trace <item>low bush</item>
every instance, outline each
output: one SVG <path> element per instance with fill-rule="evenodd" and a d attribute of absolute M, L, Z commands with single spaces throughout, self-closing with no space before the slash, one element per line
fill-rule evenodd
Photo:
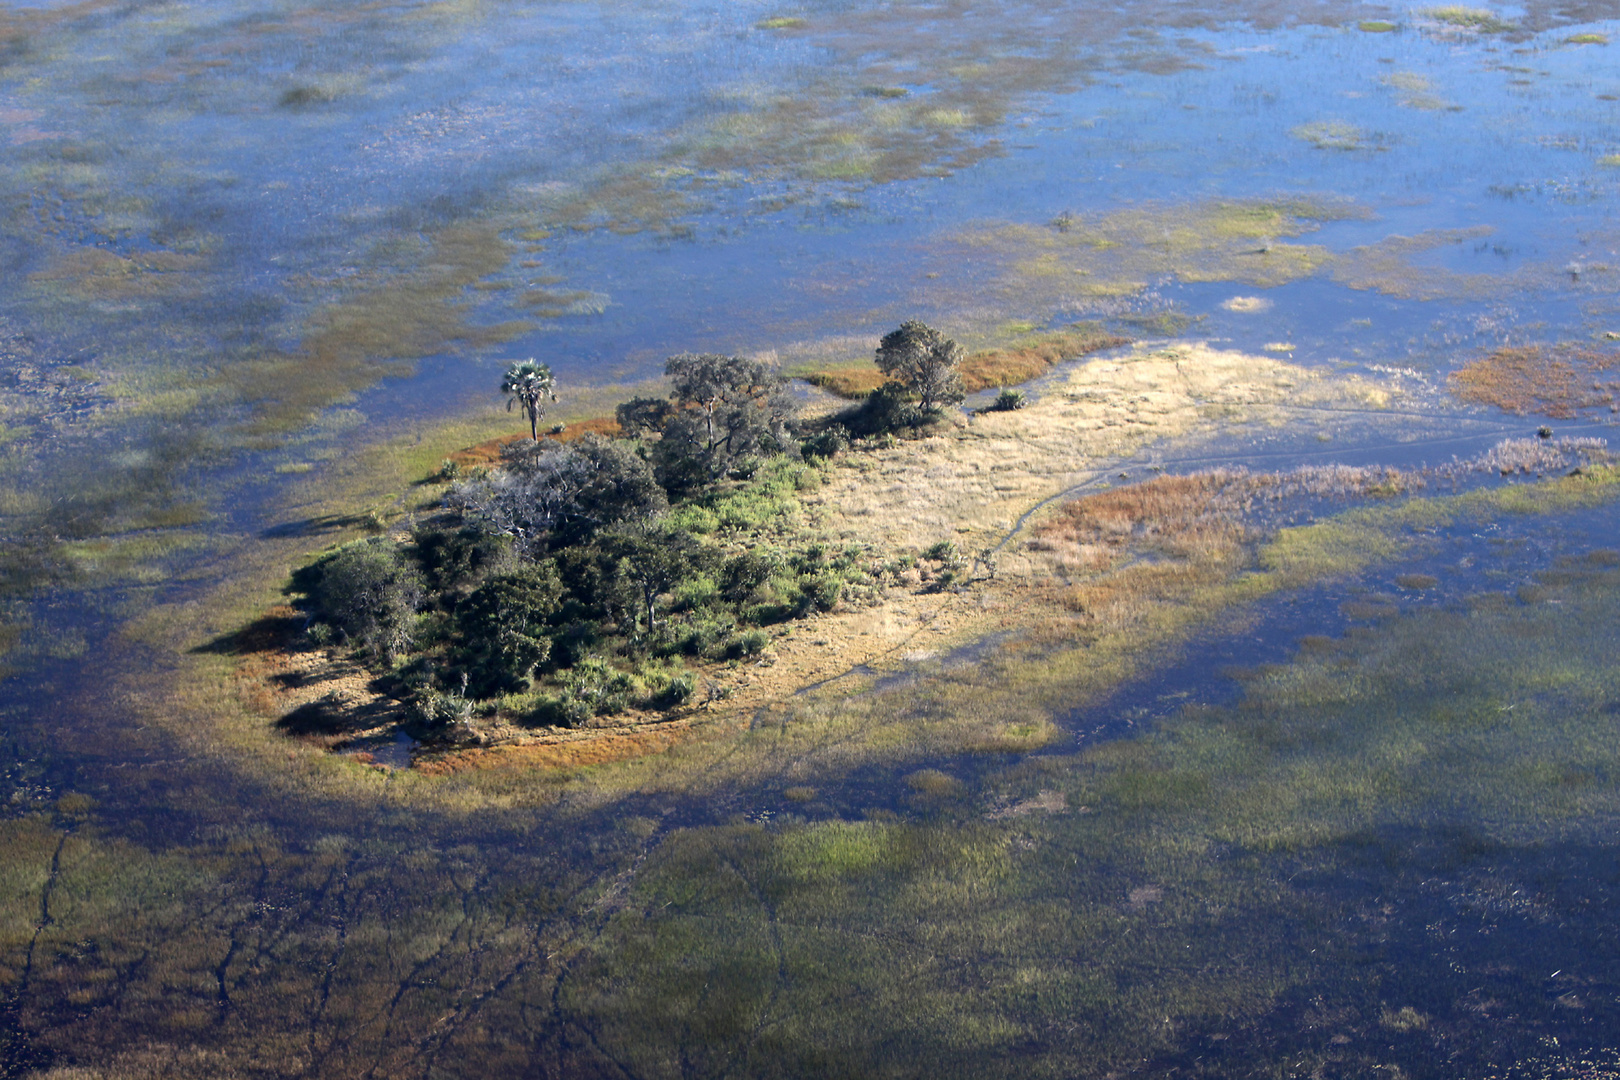
<path fill-rule="evenodd" d="M 834 423 L 802 440 L 800 447 L 802 456 L 808 460 L 828 460 L 847 450 L 850 445 L 849 431 L 841 424 Z"/>
<path fill-rule="evenodd" d="M 743 632 L 732 637 L 727 643 L 723 655 L 728 659 L 742 659 L 760 655 L 770 644 L 770 635 L 762 630 L 755 629 Z"/>
<path fill-rule="evenodd" d="M 654 666 L 643 670 L 641 677 L 645 688 L 640 703 L 643 707 L 660 710 L 669 710 L 685 704 L 692 699 L 697 687 L 697 675 L 684 667 Z"/>
<path fill-rule="evenodd" d="M 981 411 L 986 412 L 997 412 L 1014 411 L 1022 409 L 1028 404 L 1026 395 L 1023 391 L 1012 388 L 1003 388 L 994 402 Z"/>
<path fill-rule="evenodd" d="M 638 680 L 632 675 L 616 668 L 600 656 L 588 656 L 560 676 L 559 682 L 563 691 L 563 699 L 583 710 L 590 716 L 602 716 L 624 711 L 641 689 Z"/>

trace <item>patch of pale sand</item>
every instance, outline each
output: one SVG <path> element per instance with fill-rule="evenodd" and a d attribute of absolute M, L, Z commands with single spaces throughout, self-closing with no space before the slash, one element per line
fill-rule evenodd
<path fill-rule="evenodd" d="M 1155 440 L 1204 433 L 1239 423 L 1283 424 L 1289 417 L 1280 407 L 1388 407 L 1390 391 L 1360 378 L 1331 378 L 1280 359 L 1188 344 L 1079 363 L 1041 386 L 1038 400 L 1023 410 L 981 414 L 952 432 L 882 450 L 845 456 L 821 490 L 805 500 L 825 513 L 831 528 L 900 550 L 925 548 L 942 539 L 953 539 L 968 554 L 1006 534 L 1013 522 L 1038 503 L 1094 476 L 1097 470 Z"/>

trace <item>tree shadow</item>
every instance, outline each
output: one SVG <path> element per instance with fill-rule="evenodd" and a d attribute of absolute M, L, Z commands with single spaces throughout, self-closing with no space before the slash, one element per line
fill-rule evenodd
<path fill-rule="evenodd" d="M 322 697 L 293 709 L 275 721 L 276 730 L 293 737 L 330 738 L 352 736 L 398 722 L 401 718 L 397 704 L 385 698 L 359 705 L 346 701 L 334 692 Z"/>
<path fill-rule="evenodd" d="M 303 635 L 307 620 L 304 613 L 285 611 L 265 615 L 234 631 L 221 635 L 190 650 L 194 654 L 238 656 L 296 647 Z"/>
<path fill-rule="evenodd" d="M 378 521 L 372 513 L 336 514 L 319 515 L 299 520 L 284 522 L 272 526 L 262 531 L 260 536 L 267 539 L 284 538 L 313 537 L 358 528 L 377 531 Z"/>

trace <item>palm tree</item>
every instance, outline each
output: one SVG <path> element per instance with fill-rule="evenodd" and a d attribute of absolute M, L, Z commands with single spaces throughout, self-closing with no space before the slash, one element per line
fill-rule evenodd
<path fill-rule="evenodd" d="M 555 392 L 555 379 L 549 366 L 531 359 L 513 363 L 504 376 L 500 391 L 508 396 L 507 408 L 509 412 L 514 404 L 520 404 L 531 425 L 531 438 L 538 442 L 538 422 L 544 411 L 542 400 L 548 398 L 555 403 L 557 399 Z"/>

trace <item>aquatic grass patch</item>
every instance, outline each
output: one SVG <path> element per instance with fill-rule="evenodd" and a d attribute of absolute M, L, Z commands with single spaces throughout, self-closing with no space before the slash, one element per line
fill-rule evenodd
<path fill-rule="evenodd" d="M 1298 125 L 1289 130 L 1290 136 L 1313 145 L 1316 149 L 1349 152 L 1387 150 L 1386 139 L 1349 122 L 1338 120 L 1320 120 Z"/>
<path fill-rule="evenodd" d="M 1398 24 L 1382 20 L 1363 20 L 1357 23 L 1357 27 L 1360 31 L 1368 33 L 1389 33 L 1399 29 Z"/>
<path fill-rule="evenodd" d="M 1595 32 L 1583 32 L 1571 36 L 1565 39 L 1566 44 L 1579 45 L 1609 45 L 1609 39 L 1606 34 Z"/>
<path fill-rule="evenodd" d="M 96 1058 L 112 1075 L 200 1077 L 217 1073 L 219 1062 L 247 1053 L 291 1059 L 314 1052 L 347 1065 L 351 1047 L 393 1072 L 421 1048 L 421 1033 L 448 1002 L 440 989 L 410 985 L 426 970 L 458 984 L 550 994 L 559 972 L 512 978 L 528 964 L 537 941 L 554 952 L 564 949 L 593 902 L 612 898 L 611 881 L 594 880 L 601 868 L 621 868 L 646 839 L 603 829 L 592 869 L 546 868 L 547 859 L 520 858 L 525 886 L 505 881 L 486 891 L 475 884 L 484 875 L 521 869 L 461 841 L 443 844 L 420 833 L 407 841 L 378 843 L 351 834 L 337 820 L 325 819 L 300 843 L 288 844 L 256 824 L 211 825 L 203 838 L 154 851 L 110 835 L 92 822 L 62 821 L 44 834 L 17 820 L 0 827 L 0 844 L 44 881 L 4 907 L 38 923 L 28 978 L 11 983 L 8 1049 L 16 1057 L 72 1053 Z M 484 1070 L 504 1071 L 513 1064 L 500 1047 L 522 1026 L 498 1020 L 493 1040 L 476 1037 L 457 1054 Z M 475 941 L 489 968 L 459 960 L 456 942 Z M 158 1047 L 133 1051 L 124 1034 L 138 1024 Z M 509 933 L 513 917 L 527 924 L 524 934 Z M 25 956 L 8 941 L 7 958 Z"/>
<path fill-rule="evenodd" d="M 1465 299 L 1479 301 L 1510 295 L 1545 279 L 1534 267 L 1503 273 L 1462 273 L 1440 263 L 1431 253 L 1447 250 L 1471 242 L 1480 242 L 1495 231 L 1487 225 L 1468 228 L 1427 230 L 1410 236 L 1394 234 L 1372 244 L 1359 246 L 1335 256 L 1327 270 L 1333 280 L 1352 289 L 1377 291 L 1384 294 L 1412 300 Z"/>
<path fill-rule="evenodd" d="M 1384 85 L 1398 92 L 1399 103 L 1404 107 L 1433 111 L 1437 110 L 1461 108 L 1434 92 L 1434 86 L 1430 79 L 1414 72 L 1397 71 L 1389 74 L 1381 80 Z"/>
<path fill-rule="evenodd" d="M 1447 5 L 1433 8 L 1422 9 L 1417 13 L 1422 17 L 1443 25 L 1485 34 L 1499 34 L 1511 32 L 1519 29 L 1516 24 L 1503 20 L 1490 10 L 1459 5 Z"/>
<path fill-rule="evenodd" d="M 1330 264 L 1334 256 L 1321 246 L 1287 242 L 1315 231 L 1327 222 L 1365 217 L 1367 210 L 1354 204 L 1286 198 L 1243 201 L 1216 201 L 1178 205 L 1149 204 L 1092 216 L 1073 216 L 1060 227 L 1022 223 L 983 223 L 962 230 L 942 245 L 935 259 L 945 289 L 959 288 L 981 305 L 986 288 L 979 282 L 957 286 L 950 283 L 964 265 L 987 262 L 992 272 L 991 296 L 1026 310 L 1038 304 L 1064 305 L 1140 295 L 1149 280 L 1170 275 L 1188 282 L 1235 281 L 1265 288 L 1312 276 Z"/>

